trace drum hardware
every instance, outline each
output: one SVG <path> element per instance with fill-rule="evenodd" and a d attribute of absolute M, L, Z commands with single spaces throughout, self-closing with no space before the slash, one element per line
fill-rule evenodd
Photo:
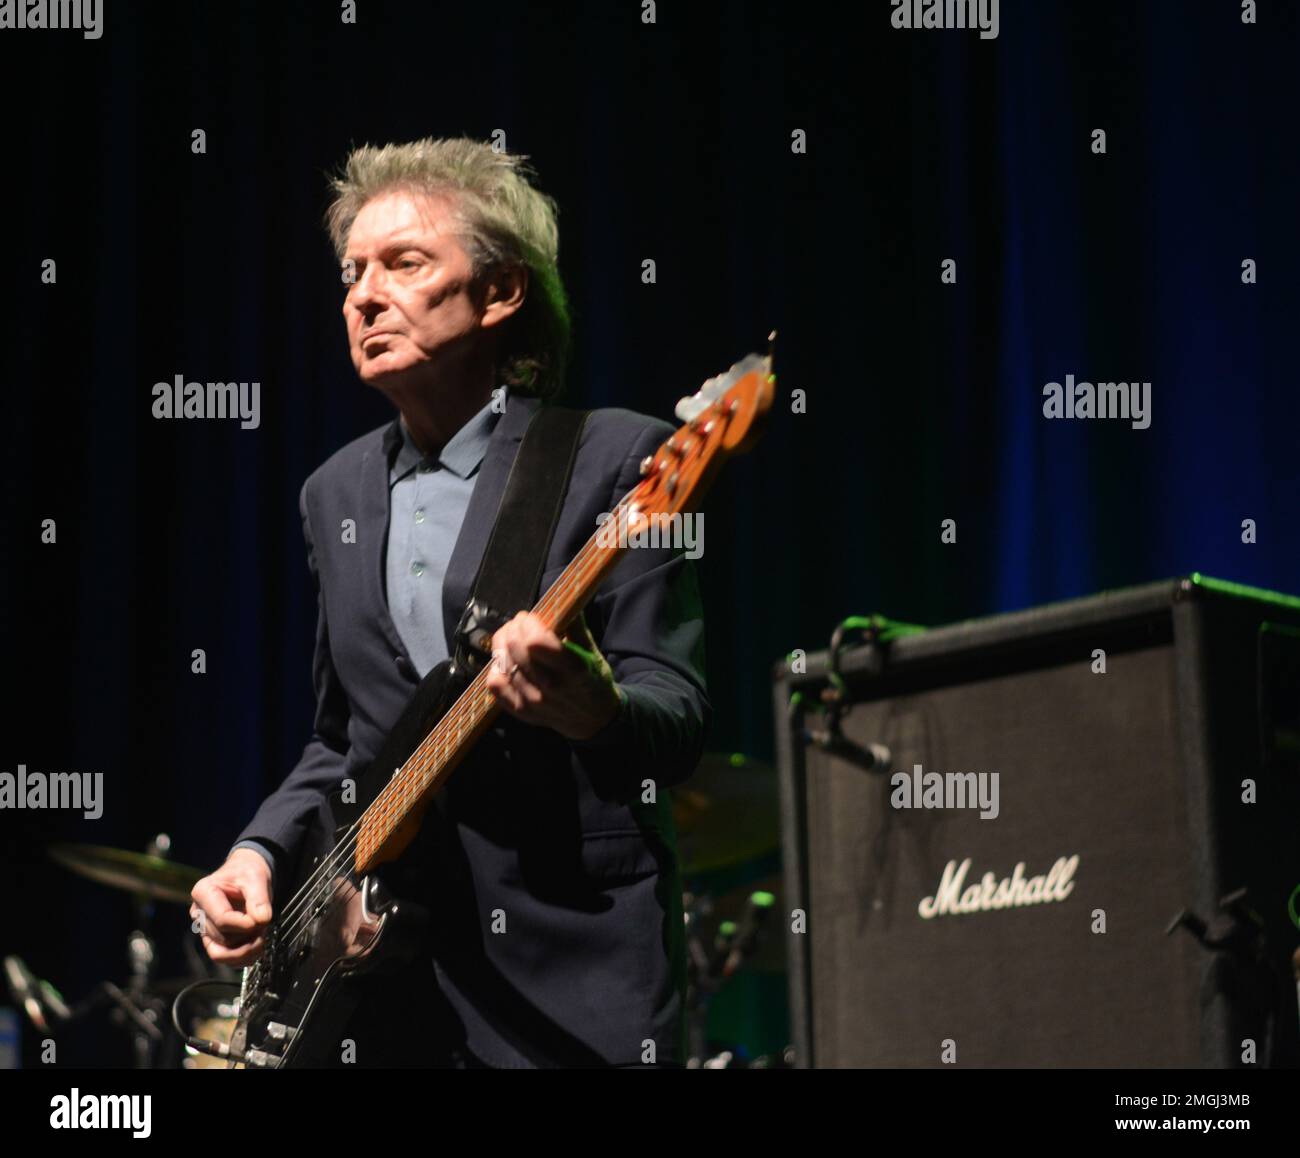
<path fill-rule="evenodd" d="M 107 1008 L 110 1023 L 130 1034 L 136 1068 L 152 1068 L 159 1064 L 160 1053 L 169 1040 L 162 1024 L 169 999 L 189 985 L 192 978 L 156 978 L 157 948 L 152 932 L 156 902 L 188 904 L 192 885 L 204 874 L 199 870 L 168 860 L 171 844 L 168 834 L 160 833 L 151 840 L 143 853 L 85 844 L 60 844 L 49 848 L 50 858 L 80 877 L 132 894 L 134 918 L 127 940 L 128 979 L 122 986 L 106 979 L 94 986 L 86 997 L 70 1006 L 51 982 L 37 977 L 19 955 L 5 957 L 3 964 L 7 986 L 33 1026 L 43 1034 L 55 1035 Z M 192 937 L 185 937 L 188 962 L 196 973 L 205 967 L 193 952 Z M 219 973 L 230 973 L 226 967 L 217 966 Z"/>

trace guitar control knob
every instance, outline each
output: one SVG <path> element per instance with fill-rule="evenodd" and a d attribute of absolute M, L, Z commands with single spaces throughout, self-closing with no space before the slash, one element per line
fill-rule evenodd
<path fill-rule="evenodd" d="M 274 1068 L 278 1066 L 281 1060 L 278 1056 L 259 1049 L 253 1049 L 246 1052 L 243 1059 L 247 1067 L 252 1069 L 269 1068 Z"/>
<path fill-rule="evenodd" d="M 654 461 L 653 456 L 648 455 L 640 461 L 640 474 L 644 476 L 648 475 L 651 471 Z"/>

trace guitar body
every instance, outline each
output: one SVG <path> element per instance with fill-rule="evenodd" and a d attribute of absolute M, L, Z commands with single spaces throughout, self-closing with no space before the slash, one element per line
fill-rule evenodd
<path fill-rule="evenodd" d="M 428 910 L 400 896 L 418 891 L 409 858 L 401 856 L 365 874 L 357 874 L 351 856 L 340 857 L 337 850 L 393 776 L 456 699 L 466 680 L 446 661 L 428 675 L 371 764 L 348 793 L 336 792 L 323 804 L 308 835 L 289 894 L 293 898 L 271 924 L 262 956 L 244 975 L 239 1014 L 229 1046 L 251 1068 L 319 1067 L 338 1063 L 344 1029 L 376 985 L 407 968 L 428 944 Z M 409 844 L 419 829 L 424 815 L 415 812 L 405 820 L 395 846 Z"/>

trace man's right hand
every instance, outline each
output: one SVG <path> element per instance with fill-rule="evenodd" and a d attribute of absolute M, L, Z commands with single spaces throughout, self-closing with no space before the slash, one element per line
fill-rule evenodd
<path fill-rule="evenodd" d="M 196 926 L 204 946 L 212 961 L 237 967 L 249 964 L 257 958 L 263 948 L 265 931 L 272 918 L 270 895 L 271 870 L 265 859 L 253 849 L 235 849 L 219 869 L 198 881 L 192 889 L 191 917 L 200 923 Z"/>

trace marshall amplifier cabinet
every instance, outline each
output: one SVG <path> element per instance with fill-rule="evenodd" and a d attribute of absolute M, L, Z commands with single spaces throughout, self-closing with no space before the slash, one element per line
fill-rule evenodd
<path fill-rule="evenodd" d="M 781 661 L 775 671 L 792 1021 L 798 1065 L 817 1067 L 1259 1067 L 1297 1064 L 1297 1009 L 1290 958 L 1300 941 L 1294 915 L 1300 876 L 1300 600 L 1195 576 L 928 631 L 849 634 L 850 646 Z"/>

